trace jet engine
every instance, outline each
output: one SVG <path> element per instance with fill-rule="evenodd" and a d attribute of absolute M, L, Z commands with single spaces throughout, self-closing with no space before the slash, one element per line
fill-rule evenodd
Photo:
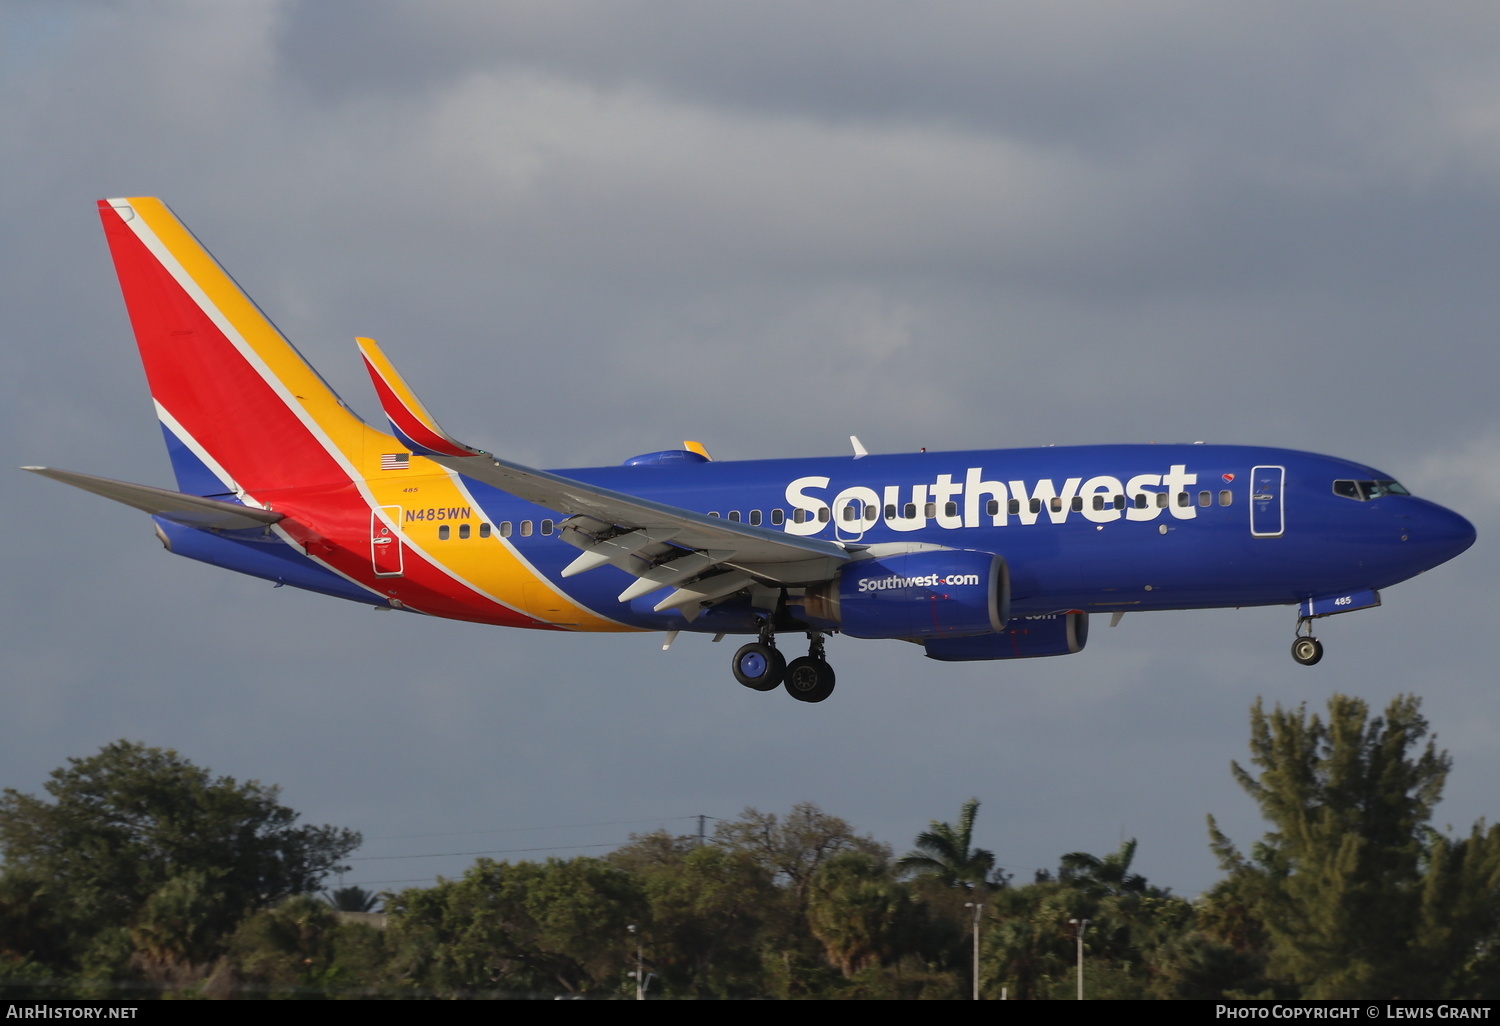
<path fill-rule="evenodd" d="M 845 565 L 834 579 L 807 589 L 803 605 L 808 618 L 854 637 L 919 639 L 991 634 L 1003 628 L 1009 613 L 1010 589 L 1006 560 L 992 552 L 944 549 L 908 553 L 859 561 Z"/>

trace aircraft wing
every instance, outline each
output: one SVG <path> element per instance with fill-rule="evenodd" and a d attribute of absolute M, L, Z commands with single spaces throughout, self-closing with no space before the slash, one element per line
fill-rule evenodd
<path fill-rule="evenodd" d="M 283 519 L 284 514 L 224 501 L 181 493 L 169 490 L 45 467 L 28 466 L 21 469 L 65 483 L 190 527 L 223 530 L 238 530 L 269 526 Z"/>
<path fill-rule="evenodd" d="M 735 523 L 514 463 L 456 441 L 437 424 L 372 339 L 357 340 L 378 396 L 396 434 L 416 452 L 446 468 L 565 515 L 561 538 L 584 551 L 562 573 L 566 577 L 605 565 L 616 565 L 639 579 L 619 596 L 622 602 L 669 586 L 676 589 L 654 607 L 658 610 L 677 607 L 694 616 L 699 605 L 717 600 L 754 584 L 799 585 L 827 580 L 854 555 L 837 543 Z"/>

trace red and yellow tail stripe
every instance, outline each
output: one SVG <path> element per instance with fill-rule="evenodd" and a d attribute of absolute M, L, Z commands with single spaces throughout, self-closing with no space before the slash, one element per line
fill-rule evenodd
<path fill-rule="evenodd" d="M 593 630 L 629 630 L 580 606 L 542 576 L 503 539 L 443 549 L 403 521 L 402 510 L 416 503 L 439 508 L 476 507 L 457 476 L 417 455 L 406 470 L 381 470 L 381 455 L 403 452 L 403 443 L 357 418 L 161 201 L 152 197 L 100 200 L 99 209 L 149 383 L 163 421 L 192 451 L 204 455 L 247 503 L 287 514 L 276 530 L 318 562 L 385 600 L 434 615 L 516 626 Z M 371 534 L 382 522 L 401 539 L 406 556 L 400 575 L 376 575 L 372 561 Z"/>

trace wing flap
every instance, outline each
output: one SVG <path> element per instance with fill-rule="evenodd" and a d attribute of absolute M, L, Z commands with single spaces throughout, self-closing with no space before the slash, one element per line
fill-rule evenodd
<path fill-rule="evenodd" d="M 753 585 L 756 581 L 747 574 L 731 571 L 677 589 L 653 607 L 653 611 L 660 612 L 674 608 L 692 607 L 721 599 Z"/>
<path fill-rule="evenodd" d="M 626 566 L 634 559 L 644 559 L 646 550 L 657 548 L 677 535 L 673 530 L 636 530 L 610 537 L 596 538 L 570 523 L 560 533 L 561 539 L 585 550 L 561 572 L 561 577 L 568 577 L 606 565 Z M 612 525 L 599 525 L 608 531 Z"/>
<path fill-rule="evenodd" d="M 660 563 L 639 574 L 638 580 L 623 591 L 618 597 L 619 602 L 627 602 L 656 590 L 690 580 L 711 570 L 733 554 L 708 551 L 692 551 L 666 562 Z"/>

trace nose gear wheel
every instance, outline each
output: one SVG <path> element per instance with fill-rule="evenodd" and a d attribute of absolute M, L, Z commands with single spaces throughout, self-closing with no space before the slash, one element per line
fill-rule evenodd
<path fill-rule="evenodd" d="M 1319 662 L 1323 656 L 1324 650 L 1322 643 L 1312 635 L 1311 617 L 1300 617 L 1297 626 L 1297 634 L 1291 648 L 1292 657 L 1300 664 L 1310 666 Z"/>

